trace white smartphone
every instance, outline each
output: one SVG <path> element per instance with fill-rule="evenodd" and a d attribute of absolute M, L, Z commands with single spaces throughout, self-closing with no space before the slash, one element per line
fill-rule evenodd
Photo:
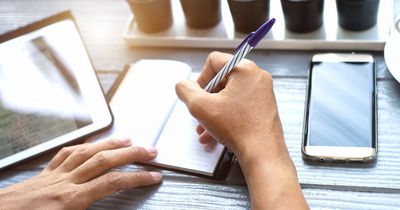
<path fill-rule="evenodd" d="M 310 67 L 306 100 L 302 147 L 303 159 L 324 162 L 370 162 L 375 159 L 377 154 L 376 107 L 376 77 L 374 60 L 371 55 L 363 54 L 346 54 L 328 53 L 313 55 Z"/>

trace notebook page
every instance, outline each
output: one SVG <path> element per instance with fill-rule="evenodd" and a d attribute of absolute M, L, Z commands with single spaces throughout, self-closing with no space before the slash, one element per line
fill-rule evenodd
<path fill-rule="evenodd" d="M 203 145 L 199 143 L 199 137 L 195 130 L 198 123 L 196 119 L 192 117 L 184 103 L 179 100 L 171 114 L 162 132 L 155 145 L 158 150 L 158 154 L 156 158 L 153 162 L 154 165 L 158 165 L 166 167 L 173 168 L 205 175 L 212 176 L 222 154 L 224 147 L 223 145 L 217 143 L 208 145 Z"/>
<path fill-rule="evenodd" d="M 103 140 L 113 138 L 125 138 L 130 137 L 134 145 L 145 146 L 153 146 L 161 131 L 172 109 L 177 101 L 175 90 L 175 84 L 180 81 L 189 77 L 191 70 L 190 66 L 182 62 L 167 60 L 141 60 L 129 69 L 110 102 L 110 107 L 114 116 L 114 123 L 111 129 L 96 139 Z"/>

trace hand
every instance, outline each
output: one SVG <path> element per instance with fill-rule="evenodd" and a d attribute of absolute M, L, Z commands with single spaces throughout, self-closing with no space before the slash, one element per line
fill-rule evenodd
<path fill-rule="evenodd" d="M 202 72 L 198 79 L 198 83 L 187 80 L 177 84 L 176 89 L 178 95 L 181 100 L 187 104 L 189 110 L 193 116 L 199 120 L 201 126 L 197 128 L 202 143 L 207 143 L 215 139 L 233 151 L 240 161 L 245 157 L 268 152 L 270 157 L 282 156 L 287 156 L 287 151 L 284 142 L 282 129 L 279 117 L 272 85 L 272 79 L 270 74 L 260 68 L 253 62 L 246 59 L 242 60 L 230 74 L 226 81 L 218 87 L 221 91 L 217 93 L 209 94 L 202 89 L 218 72 L 231 57 L 231 55 L 215 52 L 209 56 Z M 265 150 L 272 147 L 277 149 Z"/>
<path fill-rule="evenodd" d="M 161 174 L 157 172 L 149 172 L 145 171 L 135 172 L 126 172 L 110 171 L 112 168 L 135 162 L 149 161 L 156 157 L 157 153 L 155 148 L 144 148 L 131 146 L 131 142 L 128 138 L 124 140 L 114 140 L 90 144 L 90 143 L 67 147 L 61 149 L 40 174 L 28 180 L 0 190 L 0 195 L 1 209 L 86 209 L 93 202 L 122 189 L 156 184 L 161 181 Z"/>
<path fill-rule="evenodd" d="M 186 80 L 176 84 L 176 91 L 178 96 L 187 106 L 191 114 L 198 119 L 200 126 L 196 129 L 200 136 L 200 142 L 206 143 L 215 139 L 234 152 L 244 173 L 249 190 L 253 209 L 308 209 L 299 185 L 295 168 L 286 147 L 273 89 L 272 78 L 270 74 L 260 68 L 252 61 L 245 59 L 240 62 L 221 85 L 211 94 L 203 90 L 206 85 L 232 56 L 227 54 L 215 52 L 210 54 L 200 76 L 196 82 Z"/>

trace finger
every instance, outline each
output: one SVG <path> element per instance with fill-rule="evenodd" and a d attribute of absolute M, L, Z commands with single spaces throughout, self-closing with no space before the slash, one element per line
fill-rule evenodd
<path fill-rule="evenodd" d="M 199 142 L 202 144 L 206 144 L 215 143 L 216 141 L 211 135 L 209 132 L 205 131 L 204 132 L 200 134 L 199 138 Z"/>
<path fill-rule="evenodd" d="M 132 147 L 128 147 L 112 150 L 100 151 L 84 163 L 77 168 L 72 172 L 72 177 L 76 183 L 82 183 L 92 179 L 102 174 L 106 171 L 110 169 L 131 163 L 136 162 L 143 162 L 151 160 L 155 158 L 157 154 L 157 150 L 154 147 L 146 149 L 142 147 Z"/>
<path fill-rule="evenodd" d="M 260 77 L 255 78 L 254 75 L 255 73 L 259 75 L 260 70 L 264 74 L 269 74 L 264 70 L 260 69 L 254 62 L 248 59 L 243 59 L 236 65 L 235 70 L 230 72 L 226 78 L 226 80 L 224 84 L 224 92 L 228 91 L 229 92 L 230 90 L 237 91 L 243 91 L 241 87 L 249 87 L 248 83 L 253 82 L 257 84 L 256 82 L 257 78 L 262 78 Z"/>
<path fill-rule="evenodd" d="M 183 80 L 176 84 L 175 88 L 177 95 L 181 101 L 182 100 L 186 105 L 189 101 L 189 100 L 194 98 L 195 97 L 199 97 L 203 96 L 207 94 L 199 85 L 199 84 L 193 81 L 187 80 Z"/>
<path fill-rule="evenodd" d="M 205 129 L 204 128 L 202 125 L 197 125 L 196 129 L 196 133 L 199 135 L 203 133 Z"/>
<path fill-rule="evenodd" d="M 48 164 L 43 171 L 44 172 L 53 170 L 59 166 L 63 161 L 69 157 L 71 153 L 77 149 L 85 146 L 85 144 L 81 144 L 79 145 L 71 146 L 62 148 L 52 159 Z"/>
<path fill-rule="evenodd" d="M 100 151 L 109 150 L 125 147 L 130 146 L 132 141 L 128 138 L 125 139 L 116 139 L 94 143 L 85 144 L 85 145 L 74 150 L 70 156 L 60 165 L 60 169 L 63 171 L 70 171 L 76 168 Z"/>
<path fill-rule="evenodd" d="M 215 76 L 222 68 L 233 56 L 229 54 L 225 53 L 217 52 L 212 52 L 208 57 L 201 73 L 197 81 L 202 88 L 203 88 L 208 84 L 211 79 L 215 77 Z"/>
<path fill-rule="evenodd" d="M 179 98 L 185 103 L 193 117 L 203 121 L 204 117 L 209 114 L 213 107 L 216 102 L 215 99 L 212 99 L 213 96 L 205 91 L 200 87 L 198 83 L 189 80 L 185 80 L 180 82 L 176 85 L 176 92 Z"/>
<path fill-rule="evenodd" d="M 143 186 L 153 185 L 159 183 L 162 178 L 161 174 L 157 172 L 149 172 L 145 171 L 135 172 L 121 172 L 113 171 L 107 173 L 88 182 L 80 185 L 85 196 L 81 196 L 86 199 L 85 203 L 92 203 L 97 200 L 101 199 L 118 191 L 124 189 L 133 188 Z"/>

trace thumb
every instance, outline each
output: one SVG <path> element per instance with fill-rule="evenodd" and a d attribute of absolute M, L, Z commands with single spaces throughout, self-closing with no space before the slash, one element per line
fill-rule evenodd
<path fill-rule="evenodd" d="M 185 103 L 189 110 L 192 115 L 196 118 L 200 118 L 205 115 L 206 107 L 211 103 L 207 103 L 207 101 L 211 101 L 209 99 L 210 95 L 204 90 L 203 90 L 197 82 L 188 80 L 184 80 L 176 84 L 175 89 L 178 96 L 180 100 L 181 100 Z"/>
<path fill-rule="evenodd" d="M 186 104 L 188 104 L 190 99 L 196 98 L 196 96 L 199 96 L 205 93 L 205 91 L 200 87 L 198 83 L 190 80 L 183 80 L 176 84 L 175 89 L 178 96 L 180 100 L 181 100 Z"/>

